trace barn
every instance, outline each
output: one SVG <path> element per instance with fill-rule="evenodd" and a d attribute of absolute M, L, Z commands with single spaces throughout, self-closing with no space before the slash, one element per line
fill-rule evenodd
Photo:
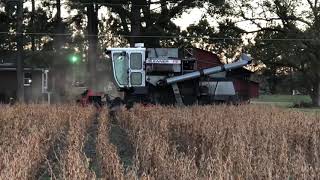
<path fill-rule="evenodd" d="M 245 68 L 238 68 L 240 69 L 235 69 L 227 72 L 227 73 L 222 75 L 221 77 L 232 80 L 236 91 L 237 96 L 242 100 L 245 101 L 249 100 L 251 98 L 255 98 L 259 96 L 259 83 L 251 80 L 251 76 L 255 73 Z M 188 50 L 191 52 L 197 61 L 196 63 L 196 67 L 197 69 L 201 69 L 223 65 L 223 64 L 217 54 L 212 53 L 198 48 L 193 48 Z"/>

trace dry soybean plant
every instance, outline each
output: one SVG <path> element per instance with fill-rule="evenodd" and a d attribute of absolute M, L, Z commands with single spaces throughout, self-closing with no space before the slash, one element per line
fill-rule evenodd
<path fill-rule="evenodd" d="M 86 131 L 94 119 L 94 114 L 92 109 L 74 109 L 78 111 L 71 111 L 72 115 L 70 121 L 69 119 L 69 124 L 70 128 L 68 132 L 66 140 L 67 144 L 66 151 L 62 154 L 61 163 L 62 171 L 60 177 L 62 179 L 95 179 L 95 174 L 89 167 L 89 160 L 86 156 L 83 150 L 84 148 L 84 144 L 86 140 Z"/>
<path fill-rule="evenodd" d="M 44 159 L 49 149 L 57 135 L 61 126 L 65 122 L 62 117 L 64 116 L 62 108 L 57 107 L 39 106 L 32 105 L 28 106 L 24 105 L 19 105 L 11 107 L 2 107 L 0 113 L 1 132 L 0 145 L 0 179 L 22 179 L 35 177 L 36 172 L 33 168 L 38 168 L 40 164 Z"/>
<path fill-rule="evenodd" d="M 175 107 L 153 106 L 149 107 L 137 105 L 127 111 L 124 107 L 110 117 L 108 110 L 102 110 L 99 117 L 93 108 L 84 108 L 73 105 L 25 105 L 5 106 L 1 105 L 0 110 L 0 179 L 36 179 L 40 177 L 56 179 L 161 179 L 317 179 L 320 175 L 320 146 L 319 142 L 320 134 L 320 117 L 315 114 L 309 114 L 267 106 L 244 105 L 238 106 L 209 106 Z M 86 148 L 88 144 L 94 148 L 94 156 L 92 161 L 92 153 L 87 157 Z M 132 157 L 123 156 L 123 146 L 130 150 Z M 60 151 L 55 151 L 56 146 L 61 146 Z M 115 142 L 124 143 L 120 147 Z M 91 133 L 95 126 L 97 121 L 97 128 Z M 120 132 L 127 134 L 116 134 Z"/>
<path fill-rule="evenodd" d="M 183 108 L 154 106 L 150 107 L 136 106 L 130 110 L 123 109 L 117 115 L 121 126 L 132 131 L 131 137 L 137 151 L 135 164 L 142 174 L 146 174 L 159 179 L 203 179 L 211 178 L 224 179 L 236 178 L 257 179 L 265 179 L 312 178 L 319 177 L 319 169 L 320 165 L 319 156 L 320 119 L 318 116 L 266 106 L 259 106 L 246 105 L 242 106 L 198 106 Z"/>
<path fill-rule="evenodd" d="M 63 131 L 67 129 L 68 124 L 72 121 L 76 121 L 78 116 L 76 115 L 83 111 L 82 109 L 76 106 L 59 105 L 55 106 L 41 105 L 17 105 L 15 106 L 1 106 L 0 113 L 1 134 L 0 143 L 0 179 L 34 179 L 38 174 L 36 173 L 41 173 L 40 170 L 47 160 L 50 150 L 64 133 Z M 79 114 L 83 115 L 89 112 L 84 112 Z"/>

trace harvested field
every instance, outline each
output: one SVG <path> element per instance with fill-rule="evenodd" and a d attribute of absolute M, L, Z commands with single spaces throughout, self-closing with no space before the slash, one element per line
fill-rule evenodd
<path fill-rule="evenodd" d="M 138 179 L 290 179 L 315 179 L 320 176 L 320 117 L 314 114 L 285 110 L 269 106 L 255 106 L 251 105 L 237 106 L 197 106 L 184 108 L 155 106 L 147 107 L 137 105 L 129 110 L 122 108 L 118 112 L 110 114 L 106 109 L 98 113 L 92 107 L 84 108 L 71 105 L 50 106 L 44 105 L 17 105 L 15 106 L 0 106 L 0 179 Z"/>

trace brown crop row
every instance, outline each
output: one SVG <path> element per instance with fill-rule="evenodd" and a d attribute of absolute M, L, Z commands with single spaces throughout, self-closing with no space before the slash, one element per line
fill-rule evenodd
<path fill-rule="evenodd" d="M 70 126 L 66 140 L 67 146 L 65 151 L 62 155 L 61 162 L 62 171 L 60 177 L 62 179 L 95 179 L 95 174 L 89 167 L 89 160 L 84 153 L 83 148 L 84 150 L 84 146 L 86 139 L 86 132 L 89 127 L 93 122 L 94 118 L 92 109 L 77 109 L 73 114 L 72 119 L 69 120 L 69 126 Z"/>
<path fill-rule="evenodd" d="M 58 138 L 60 133 L 60 129 L 66 122 L 67 114 L 60 107 L 54 106 L 51 107 L 47 106 L 35 106 L 27 107 L 25 104 L 8 108 L 4 112 L 4 108 L 0 110 L 1 138 L 0 149 L 0 179 L 22 179 L 31 178 L 35 176 L 37 172 L 33 169 L 40 167 L 40 163 L 44 161 L 50 147 L 56 138 Z"/>
<path fill-rule="evenodd" d="M 96 117 L 92 108 L 83 108 L 71 105 L 50 106 L 42 105 L 19 105 L 15 106 L 0 106 L 0 179 L 35 179 L 40 177 L 44 178 L 73 179 L 93 179 L 97 178 L 108 179 L 317 179 L 320 175 L 320 117 L 315 114 L 308 114 L 266 106 L 199 106 L 181 108 L 156 106 L 148 107 L 138 105 L 129 110 L 123 108 L 113 116 L 109 117 L 108 112 L 103 109 L 98 119 L 98 129 L 94 129 Z M 96 149 L 88 158 L 86 146 L 91 146 L 88 150 Z M 63 146 L 57 151 L 56 146 Z"/>
<path fill-rule="evenodd" d="M 70 126 L 69 136 L 68 142 L 72 141 L 72 137 L 76 135 L 81 128 L 75 125 L 79 125 L 82 124 L 90 119 L 89 116 L 92 117 L 93 113 L 92 109 L 86 109 L 75 106 L 68 106 L 64 105 L 58 106 L 36 105 L 19 105 L 15 106 L 1 106 L 0 109 L 0 161 L 0 179 L 33 179 L 40 175 L 40 169 L 47 164 L 49 154 L 51 149 L 66 132 L 63 132 Z M 79 139 L 78 143 L 84 139 Z"/>
<path fill-rule="evenodd" d="M 240 179 L 286 179 L 291 178 L 300 179 L 320 177 L 320 163 L 319 158 L 320 146 L 319 142 L 320 134 L 320 116 L 306 114 L 299 112 L 284 110 L 272 107 L 262 106 L 208 106 L 181 108 L 155 106 L 150 107 L 137 106 L 130 110 L 123 109 L 118 114 L 118 119 L 122 127 L 131 130 L 131 139 L 136 149 L 135 165 L 139 174 L 158 179 Z"/>

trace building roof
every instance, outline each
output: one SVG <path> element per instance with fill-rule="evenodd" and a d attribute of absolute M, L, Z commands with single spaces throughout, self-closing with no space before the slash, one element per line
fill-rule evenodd
<path fill-rule="evenodd" d="M 194 56 L 197 60 L 198 69 L 202 69 L 212 67 L 219 66 L 223 65 L 223 64 L 217 54 L 204 50 L 197 48 L 193 48 L 193 54 Z"/>
<path fill-rule="evenodd" d="M 14 63 L 0 63 L 0 71 L 16 71 L 16 67 Z M 25 66 L 24 69 L 24 71 L 42 71 L 47 70 L 46 68 L 42 68 L 36 67 Z"/>

